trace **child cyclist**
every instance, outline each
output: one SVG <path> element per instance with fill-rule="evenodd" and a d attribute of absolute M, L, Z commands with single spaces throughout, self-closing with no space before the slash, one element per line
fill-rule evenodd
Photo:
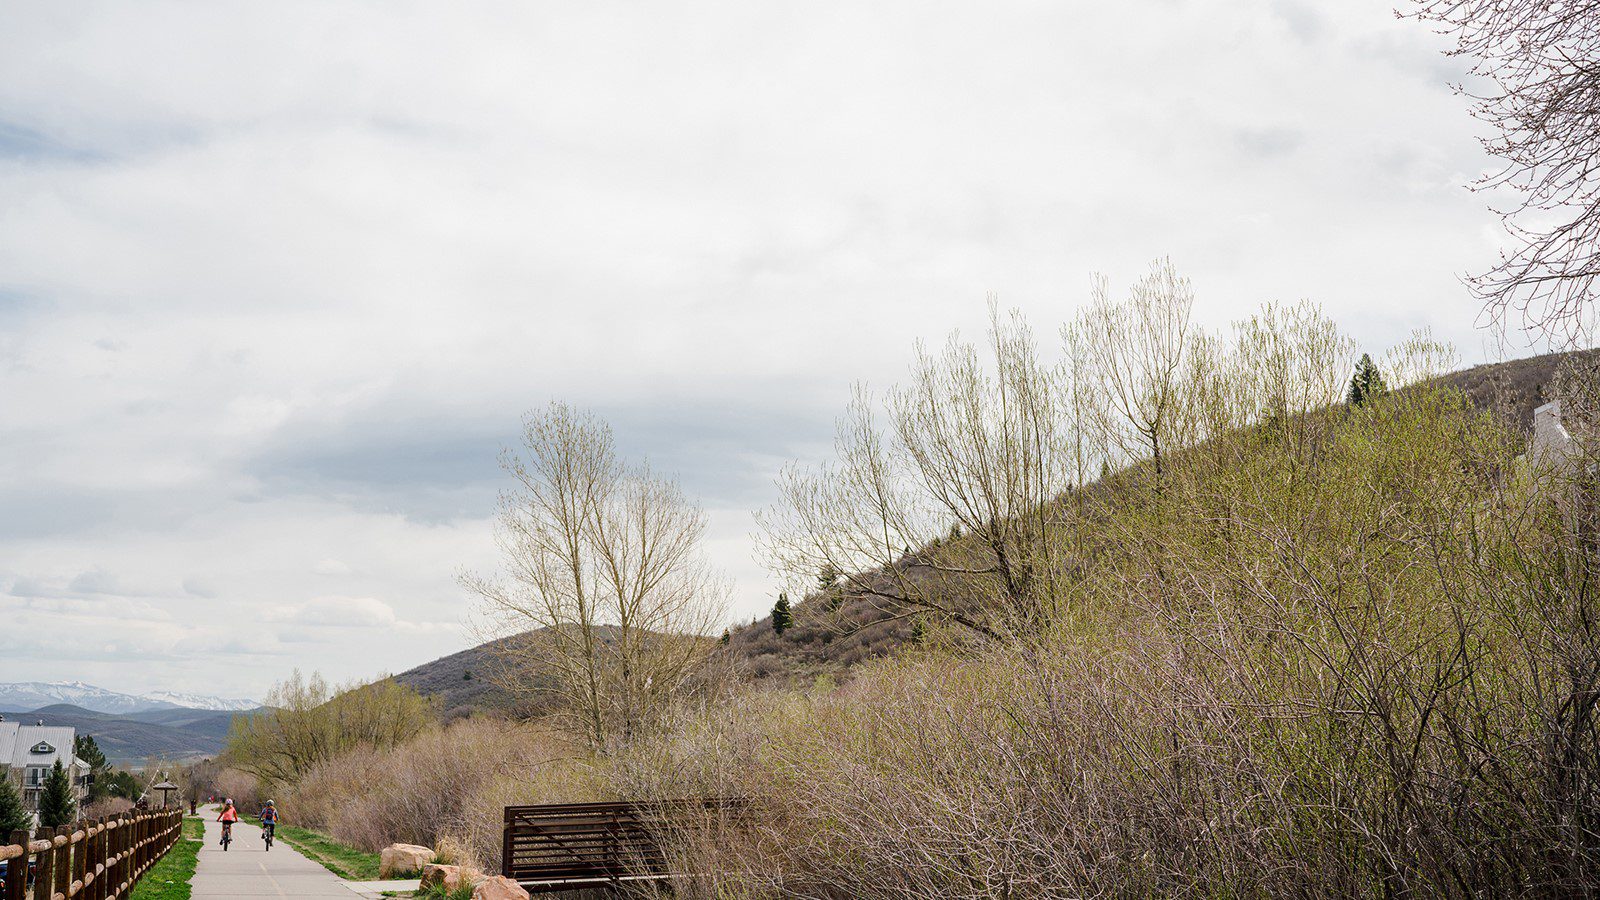
<path fill-rule="evenodd" d="M 218 817 L 218 821 L 223 824 L 223 835 L 222 842 L 225 847 L 231 836 L 232 825 L 239 820 L 238 814 L 231 798 L 224 800 L 223 808 Z"/>
<path fill-rule="evenodd" d="M 269 838 L 275 834 L 275 827 L 278 822 L 279 816 L 272 800 L 267 800 L 259 815 L 262 826 Z"/>

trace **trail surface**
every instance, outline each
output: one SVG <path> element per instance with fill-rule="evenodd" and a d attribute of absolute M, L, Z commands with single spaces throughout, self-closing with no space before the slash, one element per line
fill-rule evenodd
<path fill-rule="evenodd" d="M 199 853 L 196 873 L 191 882 L 193 900 L 218 900 L 241 897 L 290 897 L 314 900 L 356 900 L 359 895 L 324 867 L 304 856 L 283 841 L 275 840 L 271 851 L 265 851 L 260 828 L 242 821 L 235 824 L 230 849 L 225 852 L 220 846 L 221 824 L 215 820 L 219 812 L 213 808 L 205 812 L 205 842 Z"/>

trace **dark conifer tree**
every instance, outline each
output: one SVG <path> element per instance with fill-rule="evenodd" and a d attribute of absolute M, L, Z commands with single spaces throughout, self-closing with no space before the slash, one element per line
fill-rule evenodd
<path fill-rule="evenodd" d="M 30 829 L 32 824 L 31 815 L 26 811 L 20 793 L 7 773 L 0 773 L 0 840 L 8 840 L 13 831 Z"/>
<path fill-rule="evenodd" d="M 1387 393 L 1387 387 L 1381 373 L 1369 355 L 1364 353 L 1358 362 L 1347 393 L 1347 400 L 1350 405 L 1358 407 L 1366 405 Z"/>
<path fill-rule="evenodd" d="M 75 736 L 74 745 L 74 754 L 89 767 L 90 781 L 85 802 L 93 802 L 106 796 L 108 792 L 106 777 L 109 766 L 107 759 L 92 735 L 84 734 Z"/>
<path fill-rule="evenodd" d="M 785 593 L 781 593 L 772 610 L 772 626 L 775 633 L 781 636 L 787 629 L 793 625 L 793 618 L 789 601 Z"/>
<path fill-rule="evenodd" d="M 41 793 L 38 810 L 40 825 L 46 827 L 55 827 L 73 824 L 77 815 L 77 805 L 70 777 L 58 758 L 47 777 Z"/>

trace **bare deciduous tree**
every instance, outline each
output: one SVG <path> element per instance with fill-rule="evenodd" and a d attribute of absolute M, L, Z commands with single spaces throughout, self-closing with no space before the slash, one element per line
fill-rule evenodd
<path fill-rule="evenodd" d="M 761 546 L 772 568 L 798 584 L 823 568 L 843 573 L 845 593 L 871 599 L 896 616 L 929 611 L 990 638 L 1030 626 L 1060 603 L 1060 532 L 1047 526 L 1059 500 L 1072 486 L 1080 465 L 1059 371 L 1039 360 L 1034 336 L 1019 316 L 1004 317 L 992 306 L 987 352 L 953 337 L 939 354 L 919 349 L 908 384 L 894 388 L 885 400 L 883 425 L 874 398 L 861 390 L 839 427 L 836 463 L 814 471 L 790 466 L 780 478 L 781 504 L 758 517 L 763 531 Z M 945 541 L 954 524 L 964 538 Z"/>
<path fill-rule="evenodd" d="M 1501 169 L 1474 182 L 1473 190 L 1506 189 L 1519 197 L 1515 204 L 1498 212 L 1521 248 L 1503 256 L 1494 268 L 1469 280 L 1491 319 L 1503 325 L 1514 314 L 1524 326 L 1553 337 L 1575 338 L 1582 332 L 1600 268 L 1600 171 L 1593 162 L 1600 153 L 1600 3 L 1595 0 L 1555 3 L 1544 0 L 1417 0 L 1413 16 L 1457 38 L 1452 54 L 1476 59 L 1472 72 L 1484 88 L 1457 87 L 1471 101 L 1473 115 L 1492 129 L 1481 141 L 1489 153 L 1505 162 Z"/>
<path fill-rule="evenodd" d="M 1151 459 L 1158 488 L 1166 455 L 1192 437 L 1184 407 L 1186 364 L 1194 335 L 1190 320 L 1194 297 L 1189 280 L 1179 275 L 1169 260 L 1153 263 L 1151 272 L 1134 285 L 1126 302 L 1111 302 L 1105 278 L 1097 277 L 1094 283 L 1094 302 L 1082 321 L 1095 371 L 1104 387 L 1106 401 L 1099 409 L 1106 417 L 1105 430 L 1127 459 Z"/>
<path fill-rule="evenodd" d="M 506 451 L 501 464 L 515 482 L 501 497 L 497 536 L 505 564 L 501 576 L 464 575 L 462 583 L 480 597 L 491 627 L 508 637 L 496 680 L 518 695 L 555 695 L 561 708 L 596 750 L 629 740 L 687 686 L 715 642 L 710 636 L 720 624 L 728 594 L 728 582 L 706 562 L 701 547 L 707 519 L 674 482 L 618 458 L 611 429 L 594 416 L 559 403 L 526 418 L 521 452 Z"/>

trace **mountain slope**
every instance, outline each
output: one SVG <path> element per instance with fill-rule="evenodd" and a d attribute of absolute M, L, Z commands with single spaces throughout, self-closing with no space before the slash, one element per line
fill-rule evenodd
<path fill-rule="evenodd" d="M 803 598 L 794 604 L 794 625 L 780 637 L 773 632 L 770 615 L 730 630 L 730 648 L 743 660 L 748 675 L 754 678 L 806 678 L 845 671 L 861 661 L 892 655 L 913 638 L 913 619 L 895 618 L 865 600 L 846 600 L 837 622 L 819 613 L 815 601 Z M 1443 376 L 1439 381 L 1463 391 L 1479 409 L 1489 410 L 1525 433 L 1531 427 L 1534 409 L 1549 400 L 1550 386 L 1564 362 L 1600 358 L 1600 349 L 1557 353 L 1477 366 Z"/>
<path fill-rule="evenodd" d="M 259 704 L 250 700 L 220 698 L 202 695 L 162 691 L 144 695 L 132 695 L 109 690 L 82 682 L 21 682 L 0 684 L 0 709 L 32 710 L 57 704 L 68 704 L 90 711 L 114 714 L 126 714 L 162 709 L 197 709 L 217 711 L 243 711 L 256 708 Z"/>
<path fill-rule="evenodd" d="M 813 603 L 803 598 L 795 604 L 795 624 L 781 637 L 772 632 L 770 615 L 730 630 L 730 650 L 742 660 L 747 676 L 754 678 L 807 678 L 830 673 L 841 673 L 863 661 L 892 655 L 912 639 L 914 623 L 910 618 L 895 618 L 865 600 L 847 600 L 838 621 L 818 615 Z M 1473 367 L 1442 377 L 1442 381 L 1463 391 L 1481 409 L 1490 409 L 1523 430 L 1530 427 L 1534 408 L 1547 400 L 1547 389 L 1562 363 L 1575 356 L 1600 356 L 1600 350 L 1545 355 Z M 456 718 L 478 710 L 509 711 L 514 701 L 484 676 L 493 672 L 505 641 L 500 639 L 444 657 L 395 676 L 395 680 L 438 700 L 446 718 Z"/>
<path fill-rule="evenodd" d="M 438 703 L 441 716 L 447 720 L 463 717 L 477 711 L 509 711 L 514 704 L 510 695 L 492 683 L 488 676 L 499 663 L 499 654 L 508 639 L 494 640 L 435 660 L 393 676 L 396 682 L 434 699 Z"/>
<path fill-rule="evenodd" d="M 81 682 L 25 682 L 0 685 L 0 709 L 32 710 L 57 704 L 69 704 L 89 711 L 120 714 L 174 705 L 156 700 L 115 692 Z"/>
<path fill-rule="evenodd" d="M 152 756 L 180 760 L 214 756 L 220 753 L 234 717 L 243 713 L 172 709 L 122 715 L 99 712 L 68 704 L 56 704 L 32 711 L 3 713 L 7 720 L 28 723 L 40 721 L 47 725 L 71 726 L 80 734 L 92 735 L 109 760 L 120 763 L 141 762 Z M 134 716 L 158 714 L 172 717 L 166 722 L 141 721 Z"/>

